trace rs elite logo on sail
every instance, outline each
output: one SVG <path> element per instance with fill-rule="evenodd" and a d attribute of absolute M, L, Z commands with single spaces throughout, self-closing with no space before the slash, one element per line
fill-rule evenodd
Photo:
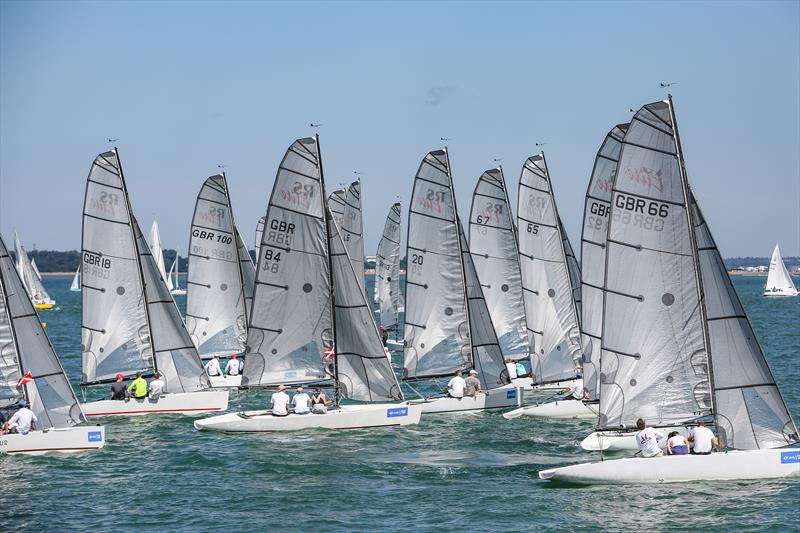
<path fill-rule="evenodd" d="M 91 208 L 107 215 L 116 216 L 116 208 L 119 204 L 119 198 L 118 194 L 103 191 L 99 193 L 98 198 L 92 198 L 90 204 Z"/>
<path fill-rule="evenodd" d="M 314 197 L 317 188 L 317 184 L 302 184 L 299 182 L 294 182 L 290 191 L 285 189 L 278 192 L 281 198 L 288 204 L 307 209 Z"/>

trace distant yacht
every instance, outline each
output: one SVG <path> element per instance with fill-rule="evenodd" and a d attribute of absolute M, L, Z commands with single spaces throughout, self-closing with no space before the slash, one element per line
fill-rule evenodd
<path fill-rule="evenodd" d="M 786 268 L 781 256 L 779 246 L 776 244 L 770 263 L 769 272 L 764 294 L 768 296 L 797 296 L 798 292 Z"/>

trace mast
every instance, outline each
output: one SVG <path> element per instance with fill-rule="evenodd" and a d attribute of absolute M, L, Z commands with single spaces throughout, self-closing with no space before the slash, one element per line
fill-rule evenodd
<path fill-rule="evenodd" d="M 712 358 L 708 327 L 705 297 L 695 230 L 694 210 L 690 201 L 690 191 L 674 108 L 671 94 L 668 94 L 667 102 L 672 123 L 678 161 L 689 226 L 689 234 L 695 271 L 696 289 L 698 293 L 703 339 L 706 349 L 707 368 L 709 379 L 711 410 L 715 426 L 718 425 L 716 407 L 716 395 L 714 381 Z"/>

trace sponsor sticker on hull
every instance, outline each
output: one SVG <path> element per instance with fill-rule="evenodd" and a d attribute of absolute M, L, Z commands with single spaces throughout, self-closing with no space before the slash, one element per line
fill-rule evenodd
<path fill-rule="evenodd" d="M 400 417 L 404 417 L 408 415 L 408 407 L 399 407 L 397 408 L 391 408 L 387 409 L 387 418 Z"/>
<path fill-rule="evenodd" d="M 515 399 L 516 397 L 516 393 L 517 393 L 516 389 L 511 389 L 513 390 L 508 390 L 506 394 L 507 399 Z"/>
<path fill-rule="evenodd" d="M 88 442 L 101 442 L 102 440 L 102 432 L 98 431 L 91 431 L 89 432 L 88 433 Z"/>
<path fill-rule="evenodd" d="M 800 451 L 788 451 L 781 453 L 781 464 L 785 464 L 800 463 Z"/>

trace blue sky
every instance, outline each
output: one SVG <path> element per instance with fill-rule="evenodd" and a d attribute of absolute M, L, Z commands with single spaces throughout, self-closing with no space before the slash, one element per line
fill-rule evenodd
<path fill-rule="evenodd" d="M 157 215 L 165 246 L 186 250 L 195 196 L 204 179 L 226 164 L 237 222 L 249 241 L 266 204 L 279 160 L 293 139 L 314 133 L 308 123 L 318 122 L 329 191 L 363 171 L 367 254 L 373 254 L 387 210 L 396 197 L 407 200 L 419 160 L 447 136 L 460 210 L 468 217 L 471 192 L 480 173 L 501 158 L 514 201 L 521 164 L 543 141 L 561 214 L 577 249 L 586 186 L 597 148 L 610 126 L 630 119 L 629 109 L 664 97 L 659 81 L 676 81 L 673 92 L 690 179 L 724 256 L 768 255 L 777 241 L 786 255 L 800 255 L 800 2 L 443 3 L 75 2 L 4 2 L 0 3 L 0 231 L 8 240 L 16 227 L 30 249 L 79 249 L 85 178 L 94 155 L 109 148 L 108 137 L 117 138 L 134 210 L 145 226 Z"/>

